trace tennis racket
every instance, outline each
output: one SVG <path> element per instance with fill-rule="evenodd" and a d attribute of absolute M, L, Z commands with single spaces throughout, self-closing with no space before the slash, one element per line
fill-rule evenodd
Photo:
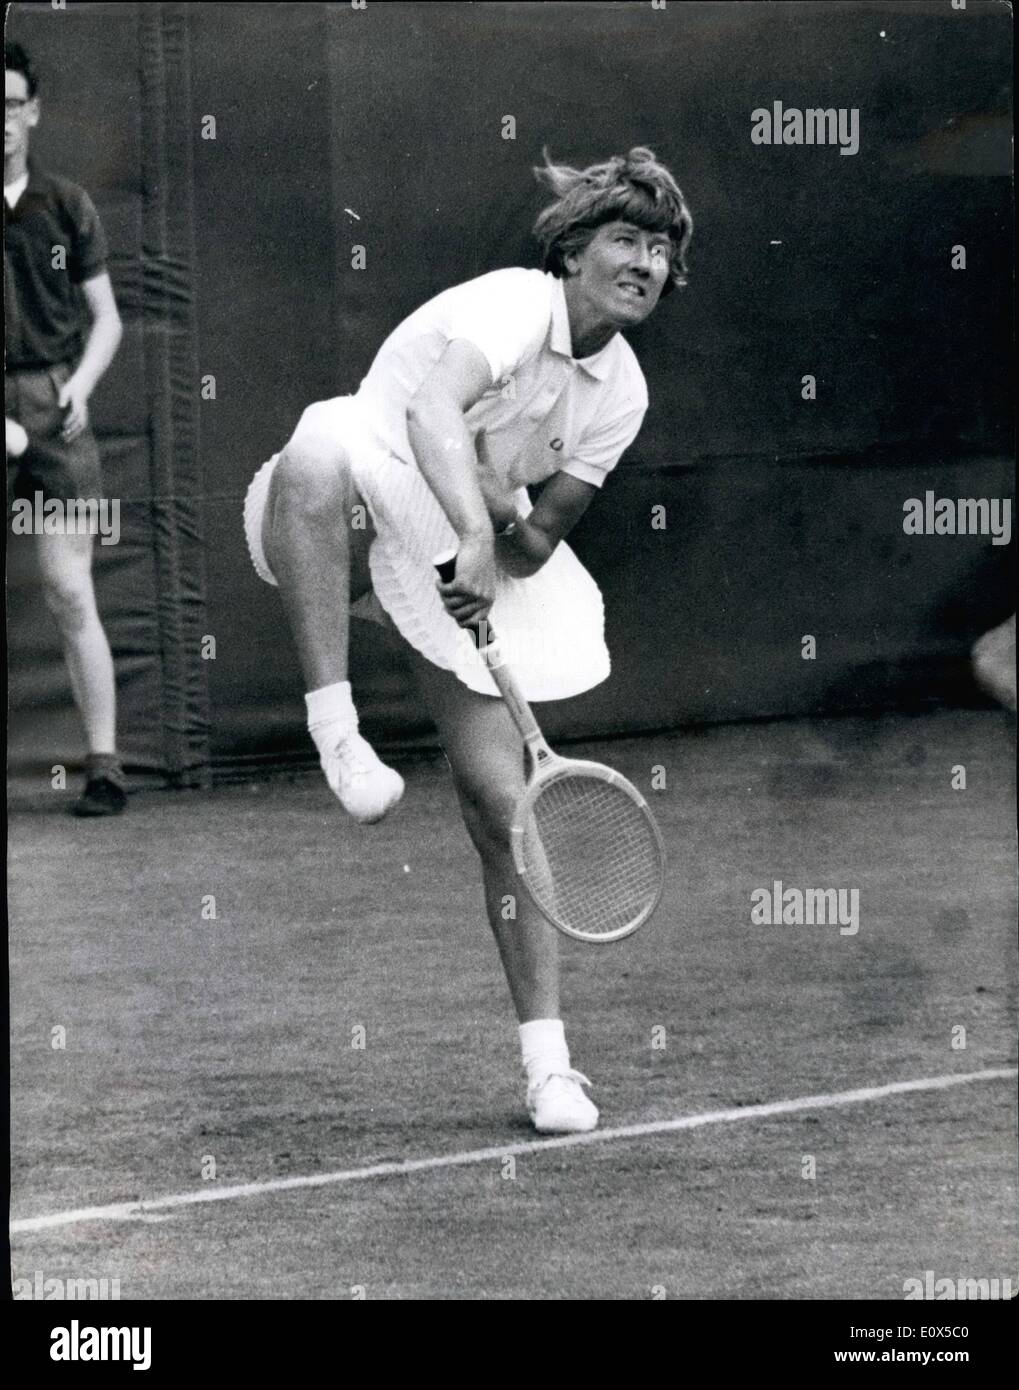
<path fill-rule="evenodd" d="M 624 939 L 648 921 L 659 904 L 664 884 L 664 847 L 660 831 L 642 794 L 614 769 L 597 763 L 560 757 L 549 747 L 504 658 L 488 621 L 468 628 L 530 753 L 530 771 L 526 787 L 515 809 L 509 837 L 514 864 L 532 902 L 551 924 L 573 939 L 603 944 Z M 436 556 L 435 567 L 444 583 L 455 576 L 455 551 Z"/>

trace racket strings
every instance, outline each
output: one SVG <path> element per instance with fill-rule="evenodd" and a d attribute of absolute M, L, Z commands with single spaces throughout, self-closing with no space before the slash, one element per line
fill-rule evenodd
<path fill-rule="evenodd" d="M 652 907 L 658 895 L 662 873 L 660 845 L 648 812 L 619 786 L 588 774 L 574 774 L 551 782 L 539 792 L 523 832 L 524 874 L 539 905 L 563 924 L 591 935 L 601 935 L 627 927 Z"/>

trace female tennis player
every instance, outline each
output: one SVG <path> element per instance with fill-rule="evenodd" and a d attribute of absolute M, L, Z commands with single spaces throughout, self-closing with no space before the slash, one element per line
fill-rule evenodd
<path fill-rule="evenodd" d="M 466 628 L 489 616 L 527 701 L 559 700 L 588 691 L 610 675 L 601 591 L 564 541 L 639 430 L 648 404 L 645 379 L 622 333 L 646 320 L 662 296 L 684 284 L 692 221 L 681 190 L 650 149 L 637 148 L 582 171 L 545 161 L 534 173 L 556 197 L 534 223 L 545 269 L 504 268 L 445 290 L 415 311 L 386 339 L 356 394 L 309 405 L 287 445 L 256 472 L 245 501 L 245 530 L 253 563 L 261 578 L 279 587 L 306 680 L 308 725 L 330 788 L 360 823 L 377 822 L 400 800 L 404 782 L 361 737 L 347 673 L 349 612 L 393 626 L 404 640 L 421 693 L 444 745 L 468 832 L 481 859 L 486 905 L 517 1014 L 530 1117 L 540 1133 L 582 1132 L 596 1127 L 599 1113 L 583 1089 L 591 1083 L 572 1067 L 560 1014 L 557 934 L 519 890 L 507 830 L 526 779 L 522 741 Z M 442 584 L 432 565 L 437 553 L 457 551 L 455 578 Z M 533 506 L 526 488 L 545 483 Z"/>

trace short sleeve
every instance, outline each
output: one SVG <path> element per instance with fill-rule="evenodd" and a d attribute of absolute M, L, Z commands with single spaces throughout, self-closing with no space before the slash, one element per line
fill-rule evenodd
<path fill-rule="evenodd" d="M 551 319 L 551 296 L 545 277 L 541 272 L 513 269 L 488 274 L 460 286 L 447 325 L 448 339 L 467 339 L 483 353 L 489 365 L 494 383 L 514 373 L 523 362 L 538 352 L 545 341 Z"/>
<path fill-rule="evenodd" d="M 74 210 L 76 233 L 75 246 L 70 265 L 70 280 L 79 284 L 93 278 L 106 270 L 109 252 L 106 236 L 97 211 L 88 194 L 82 189 L 78 189 Z"/>
<path fill-rule="evenodd" d="M 646 411 L 646 405 L 640 405 L 613 417 L 610 421 L 585 433 L 560 471 L 597 487 L 602 486 L 608 473 L 615 467 L 622 455 L 639 433 Z"/>

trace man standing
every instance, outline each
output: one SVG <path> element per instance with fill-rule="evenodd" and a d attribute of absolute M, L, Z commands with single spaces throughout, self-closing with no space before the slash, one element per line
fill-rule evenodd
<path fill-rule="evenodd" d="M 5 44 L 5 170 L 4 174 L 6 359 L 5 396 L 8 469 L 8 511 L 16 493 L 31 498 L 36 491 L 65 503 L 102 496 L 99 450 L 89 422 L 88 399 L 117 352 L 123 330 L 106 267 L 108 250 L 104 232 L 88 193 L 67 179 L 42 171 L 28 157 L 30 134 L 40 119 L 38 85 L 29 57 L 19 44 Z M 115 676 L 110 648 L 98 614 L 91 572 L 93 534 L 74 533 L 68 523 L 65 534 L 38 534 L 36 540 L 45 600 L 58 624 L 75 700 L 83 720 L 88 746 L 86 787 L 71 809 L 76 815 L 118 815 L 126 804 L 124 777 L 116 751 Z"/>

